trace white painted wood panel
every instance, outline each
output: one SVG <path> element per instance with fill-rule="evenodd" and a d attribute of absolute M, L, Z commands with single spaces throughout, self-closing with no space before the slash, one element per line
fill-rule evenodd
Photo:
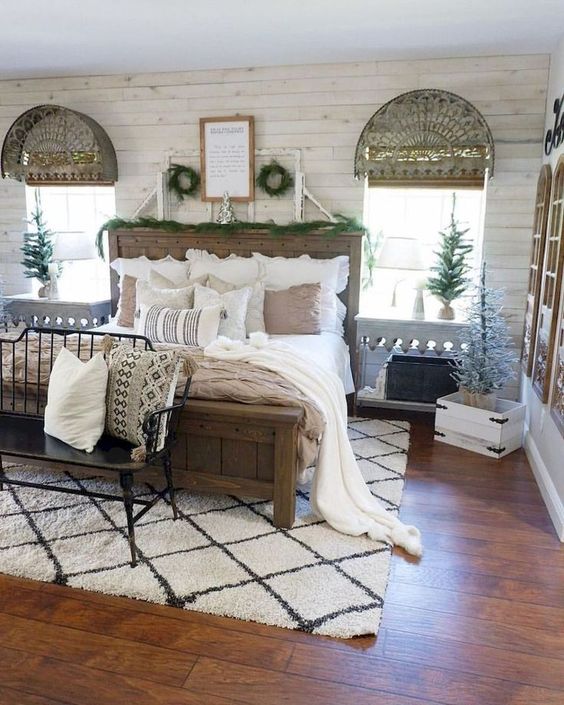
<path fill-rule="evenodd" d="M 129 217 L 152 188 L 166 155 L 199 148 L 198 120 L 202 116 L 227 115 L 239 112 L 255 115 L 257 148 L 286 147 L 302 149 L 302 162 L 309 188 L 330 211 L 362 216 L 363 186 L 352 178 L 354 147 L 364 123 L 382 104 L 402 92 L 427 87 L 450 89 L 474 103 L 488 121 L 496 144 L 496 173 L 489 185 L 484 250 L 489 260 L 491 281 L 507 287 L 506 306 L 513 332 L 520 329 L 528 260 L 531 220 L 537 173 L 540 168 L 549 56 L 535 55 L 288 66 L 110 76 L 99 76 L 0 81 L 0 130 L 3 134 L 22 111 L 42 102 L 57 103 L 89 114 L 106 128 L 117 150 L 120 175 L 116 190 L 118 214 Z M 18 264 L 25 209 L 23 186 L 5 181 L 0 184 L 0 272 L 8 294 L 29 289 Z M 267 199 L 257 192 L 256 218 L 287 222 L 292 216 L 292 199 Z M 172 216 L 184 220 L 201 220 L 206 214 L 205 205 L 191 200 L 183 204 L 173 204 Z M 306 211 L 308 217 L 318 217 L 318 212 L 309 204 Z M 198 166 L 198 159 L 187 160 Z"/>

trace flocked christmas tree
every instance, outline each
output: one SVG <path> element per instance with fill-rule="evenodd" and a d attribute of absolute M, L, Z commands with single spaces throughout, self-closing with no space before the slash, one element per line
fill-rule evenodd
<path fill-rule="evenodd" d="M 453 192 L 452 201 L 452 208 L 449 227 L 441 233 L 440 249 L 436 252 L 438 262 L 430 269 L 436 274 L 428 278 L 427 289 L 440 300 L 443 305 L 438 314 L 438 318 L 450 320 L 454 318 L 454 311 L 451 306 L 452 301 L 456 300 L 465 292 L 469 285 L 467 274 L 470 268 L 468 256 L 474 247 L 464 237 L 469 229 L 461 229 L 460 225 L 455 216 L 456 196 Z"/>
<path fill-rule="evenodd" d="M 27 278 L 37 278 L 44 287 L 49 281 L 49 273 L 48 268 L 53 259 L 53 244 L 52 240 L 54 233 L 48 229 L 46 222 L 45 222 L 38 189 L 35 190 L 35 208 L 32 214 L 29 224 L 34 226 L 34 231 L 23 233 L 23 244 L 21 248 L 24 257 L 21 263 L 24 268 L 24 273 Z"/>
<path fill-rule="evenodd" d="M 492 396 L 515 376 L 514 366 L 516 359 L 506 321 L 501 312 L 502 308 L 503 291 L 486 287 L 486 267 L 484 263 L 481 274 L 480 283 L 477 287 L 467 310 L 468 326 L 463 329 L 459 336 L 460 348 L 455 357 L 456 368 L 453 374 L 463 393 L 463 400 L 465 404 L 493 409 L 496 401 Z M 488 400 L 484 395 L 492 395 Z"/>
<path fill-rule="evenodd" d="M 228 192 L 223 193 L 223 199 L 218 213 L 217 220 L 218 224 L 231 224 L 237 222 Z"/>

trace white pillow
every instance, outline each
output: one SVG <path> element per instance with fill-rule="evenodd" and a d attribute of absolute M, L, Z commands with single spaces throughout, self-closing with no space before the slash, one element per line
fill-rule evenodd
<path fill-rule="evenodd" d="M 251 285 L 252 291 L 248 304 L 246 319 L 245 323 L 247 336 L 254 332 L 265 332 L 264 310 L 265 290 L 265 284 L 257 280 L 255 284 Z M 221 294 L 238 289 L 237 285 L 232 284 L 221 279 L 210 273 L 207 282 L 207 286 Z"/>
<path fill-rule="evenodd" d="M 259 263 L 254 257 L 240 257 L 232 254 L 225 258 L 220 258 L 204 250 L 188 249 L 186 253 L 186 258 L 190 264 L 189 277 L 193 279 L 206 275 L 212 274 L 227 282 L 240 286 L 244 286 L 259 279 Z"/>
<path fill-rule="evenodd" d="M 205 347 L 217 338 L 220 320 L 223 310 L 221 305 L 210 306 L 205 308 L 179 309 L 173 309 L 156 305 L 141 305 L 139 332 L 154 342 L 184 345 L 192 347 Z"/>
<path fill-rule="evenodd" d="M 186 262 L 175 259 L 169 255 L 164 258 L 157 260 L 152 260 L 143 255 L 135 258 L 117 258 L 110 263 L 110 267 L 114 269 L 121 278 L 126 274 L 145 281 L 149 279 L 151 268 L 173 282 L 175 286 L 185 286 L 188 281 L 188 268 Z"/>
<path fill-rule="evenodd" d="M 194 300 L 194 286 L 192 285 L 180 288 L 166 289 L 154 288 L 149 282 L 138 279 L 136 285 L 136 301 L 135 324 L 134 328 L 135 332 L 139 332 L 139 322 L 141 306 L 145 305 L 149 306 L 153 305 L 157 305 L 173 309 L 189 309 L 193 308 Z"/>
<path fill-rule="evenodd" d="M 338 288 L 342 283 L 342 268 L 343 264 L 340 257 L 328 259 L 314 259 L 304 254 L 297 258 L 275 257 L 270 257 L 257 253 L 253 253 L 253 257 L 261 264 L 266 288 L 277 290 L 308 283 L 320 283 L 335 293 L 343 290 Z"/>
<path fill-rule="evenodd" d="M 106 389 L 108 377 L 108 369 L 102 353 L 97 353 L 87 362 L 83 362 L 66 348 L 62 348 L 53 365 L 49 380 L 47 405 L 45 409 L 44 424 L 45 433 L 59 439 L 77 449 L 92 452 L 103 432 L 106 412 Z"/>
<path fill-rule="evenodd" d="M 253 290 L 249 287 L 228 291 L 222 294 L 212 289 L 195 284 L 194 303 L 195 308 L 201 308 L 214 305 L 218 305 L 222 306 L 225 312 L 225 317 L 221 319 L 219 326 L 218 335 L 227 337 L 233 340 L 245 340 L 246 336 L 246 326 L 245 324 L 249 300 Z"/>

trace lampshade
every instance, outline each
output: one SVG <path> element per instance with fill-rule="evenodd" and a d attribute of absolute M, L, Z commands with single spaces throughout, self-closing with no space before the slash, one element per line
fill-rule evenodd
<path fill-rule="evenodd" d="M 78 232 L 63 232 L 57 234 L 54 244 L 53 259 L 63 261 L 95 259 L 97 256 L 95 245 L 95 239 L 90 233 Z"/>
<path fill-rule="evenodd" d="M 427 269 L 423 256 L 421 245 L 419 240 L 415 238 L 401 237 L 387 237 L 384 241 L 380 255 L 377 263 L 377 267 L 381 268 L 405 270 L 423 270 Z"/>

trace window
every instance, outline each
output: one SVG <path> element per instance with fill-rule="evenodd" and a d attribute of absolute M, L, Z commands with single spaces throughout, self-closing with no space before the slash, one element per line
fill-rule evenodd
<path fill-rule="evenodd" d="M 449 225 L 452 206 L 452 195 L 456 195 L 455 217 L 462 227 L 469 229 L 466 238 L 473 244 L 474 249 L 470 256 L 470 264 L 478 268 L 481 260 L 483 191 L 477 189 L 405 188 L 367 187 L 365 195 L 365 222 L 368 227 L 372 242 L 376 244 L 376 267 L 373 271 L 372 285 L 367 281 L 366 252 L 364 267 L 364 277 L 360 309 L 363 314 L 391 318 L 410 318 L 415 298 L 415 287 L 423 285 L 436 258 L 434 253 L 438 246 L 440 237 L 439 233 Z M 386 238 L 412 238 L 418 241 L 424 271 L 378 268 L 378 254 Z M 424 293 L 426 318 L 431 319 L 435 318 L 441 303 L 429 294 Z M 459 319 L 464 303 L 460 300 L 453 303 Z M 393 291 L 397 283 L 396 307 L 391 307 Z"/>
<path fill-rule="evenodd" d="M 60 298 L 68 300 L 87 300 L 92 301 L 109 297 L 110 291 L 108 264 L 97 257 L 94 246 L 96 232 L 103 223 L 115 214 L 115 190 L 113 186 L 40 186 L 39 190 L 45 222 L 51 231 L 55 233 L 55 256 L 58 249 L 63 261 L 63 270 L 59 283 Z M 71 241 L 82 245 L 80 259 L 66 261 L 63 245 Z M 26 186 L 26 198 L 28 218 L 35 207 L 34 193 L 36 188 Z"/>

